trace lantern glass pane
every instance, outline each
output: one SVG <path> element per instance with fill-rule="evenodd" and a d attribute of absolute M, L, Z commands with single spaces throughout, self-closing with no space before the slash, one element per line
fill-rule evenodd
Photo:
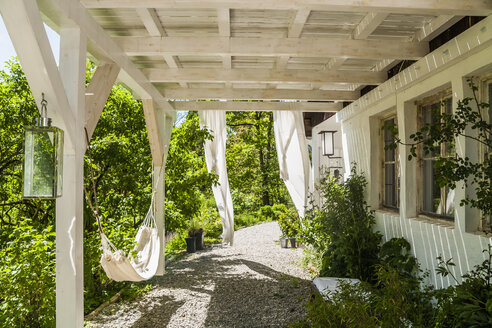
<path fill-rule="evenodd" d="M 325 155 L 330 156 L 334 154 L 333 136 L 333 132 L 324 132 L 322 135 L 322 143 L 323 155 Z"/>
<path fill-rule="evenodd" d="M 57 186 L 61 184 L 61 177 L 58 172 L 62 157 L 58 158 L 60 149 L 63 149 L 63 132 L 57 128 L 51 127 L 26 127 L 25 138 L 24 178 L 24 198 L 53 198 L 61 195 L 61 187 Z M 60 193 L 57 192 L 60 188 Z"/>

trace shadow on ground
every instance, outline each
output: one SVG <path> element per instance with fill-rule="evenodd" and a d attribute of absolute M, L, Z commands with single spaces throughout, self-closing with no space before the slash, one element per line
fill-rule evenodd
<path fill-rule="evenodd" d="M 186 289 L 190 294 L 197 293 L 210 295 L 204 327 L 285 327 L 289 323 L 303 315 L 305 311 L 303 305 L 310 293 L 311 281 L 284 274 L 262 264 L 247 260 L 219 256 L 215 254 L 202 254 L 198 257 L 174 263 L 168 267 L 165 275 L 153 278 L 150 282 L 158 288 L 161 286 L 167 289 Z M 169 323 L 170 318 L 152 318 L 154 313 L 159 313 L 158 309 L 154 308 L 143 312 L 141 318 L 130 327 L 136 328 L 157 326 L 164 327 Z M 168 295 L 155 306 L 167 306 L 173 309 L 172 313 L 176 312 L 184 302 L 172 300 Z M 168 308 L 166 313 L 170 313 Z"/>

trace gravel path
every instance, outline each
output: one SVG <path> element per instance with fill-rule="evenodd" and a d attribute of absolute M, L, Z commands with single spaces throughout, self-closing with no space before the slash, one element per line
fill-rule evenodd
<path fill-rule="evenodd" d="M 311 282 L 309 274 L 300 268 L 298 263 L 302 255 L 302 249 L 283 249 L 274 241 L 279 239 L 280 231 L 275 221 L 235 231 L 235 246 L 216 246 L 200 252 L 189 255 L 178 262 L 169 264 L 164 276 L 154 278 L 150 281 L 154 287 L 150 292 L 129 303 L 116 303 L 105 308 L 92 322 L 92 327 L 134 327 L 174 327 L 179 328 L 194 327 L 284 327 L 293 320 L 303 315 L 305 310 L 302 305 L 309 295 Z"/>

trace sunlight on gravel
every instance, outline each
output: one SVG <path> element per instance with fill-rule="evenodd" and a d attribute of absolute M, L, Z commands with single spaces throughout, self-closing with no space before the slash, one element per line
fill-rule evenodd
<path fill-rule="evenodd" d="M 131 302 L 113 304 L 104 309 L 92 322 L 92 327 L 134 327 L 174 327 L 179 328 L 194 327 L 284 327 L 293 320 L 303 315 L 304 311 L 303 302 L 309 297 L 311 281 L 309 274 L 298 265 L 302 255 L 302 249 L 282 249 L 275 241 L 279 239 L 280 231 L 275 221 L 235 231 L 235 245 L 231 247 L 218 245 L 188 256 L 176 263 L 172 263 L 167 266 L 165 275 L 150 280 L 154 287 L 151 291 Z"/>

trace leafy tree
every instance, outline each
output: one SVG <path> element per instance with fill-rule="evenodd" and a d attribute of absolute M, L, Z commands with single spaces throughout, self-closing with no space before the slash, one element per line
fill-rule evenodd
<path fill-rule="evenodd" d="M 35 225 L 52 223 L 54 215 L 54 202 L 22 199 L 22 177 L 24 125 L 33 125 L 39 113 L 25 77 L 18 61 L 12 60 L 6 63 L 7 71 L 0 71 L 0 141 L 0 187 L 0 225 L 4 233 L 0 233 L 0 241 L 5 239 L 16 225 L 26 217 L 32 218 Z"/>
<path fill-rule="evenodd" d="M 186 227 L 187 223 L 200 212 L 201 205 L 204 200 L 203 195 L 210 197 L 212 192 L 211 187 L 213 183 L 216 183 L 217 177 L 214 173 L 208 173 L 205 162 L 203 145 L 206 140 L 213 138 L 208 130 L 200 128 L 198 115 L 197 112 L 188 112 L 186 118 L 181 125 L 174 127 L 171 138 L 166 165 L 166 226 L 169 231 L 177 231 Z"/>
<path fill-rule="evenodd" d="M 257 210 L 261 206 L 279 203 L 287 203 L 290 199 L 283 183 L 280 177 L 273 130 L 273 112 L 227 112 L 228 140 L 226 154 L 229 177 L 235 208 L 243 209 L 247 211 Z M 251 197 L 254 203 L 245 204 L 243 203 Z"/>

